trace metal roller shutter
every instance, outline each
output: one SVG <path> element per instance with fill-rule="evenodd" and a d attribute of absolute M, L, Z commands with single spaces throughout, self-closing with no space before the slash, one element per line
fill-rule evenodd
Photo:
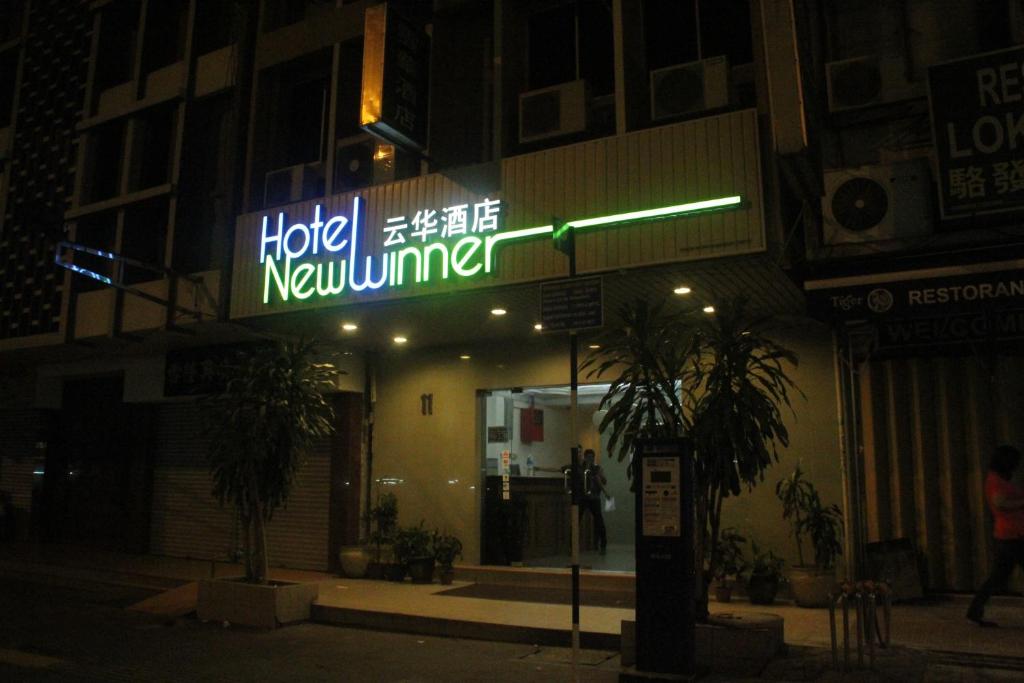
<path fill-rule="evenodd" d="M 157 428 L 158 445 L 154 468 L 151 548 L 157 554 L 224 561 L 229 559 L 239 541 L 234 510 L 229 507 L 221 508 L 211 493 L 212 484 L 206 459 L 206 442 L 202 437 L 202 424 L 199 410 L 194 403 L 171 403 L 161 406 Z M 328 547 L 330 447 L 327 439 L 307 459 L 298 476 L 286 506 L 277 510 L 267 529 L 270 565 L 326 571 Z"/>
<path fill-rule="evenodd" d="M 212 485 L 206 458 L 206 442 L 203 438 L 200 412 L 195 403 L 166 403 L 160 406 L 156 429 L 157 447 L 154 461 L 151 548 L 155 554 L 226 561 L 231 557 L 235 542 L 235 516 L 231 507 L 222 508 L 211 494 Z"/>
<path fill-rule="evenodd" d="M 1018 379 L 1024 375 L 1024 357 L 993 356 L 954 358 L 939 357 L 873 360 L 859 366 L 861 424 L 864 452 L 861 464 L 867 538 L 869 542 L 903 537 L 912 539 L 924 558 L 926 587 L 933 590 L 973 591 L 986 577 L 990 568 L 992 527 L 982 488 L 990 454 L 998 443 L 1022 444 L 1024 429 L 1019 417 L 1024 409 L 1024 393 Z M 1022 588 L 1019 577 L 1012 583 L 1015 590 Z"/>
<path fill-rule="evenodd" d="M 309 454 L 299 472 L 291 494 L 285 506 L 277 510 L 267 528 L 270 565 L 323 571 L 327 569 L 328 559 L 330 481 L 330 441 L 325 439 Z"/>

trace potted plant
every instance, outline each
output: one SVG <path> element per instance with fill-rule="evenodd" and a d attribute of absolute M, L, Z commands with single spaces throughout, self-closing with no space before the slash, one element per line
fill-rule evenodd
<path fill-rule="evenodd" d="M 744 567 L 743 560 L 743 545 L 747 540 L 733 528 L 728 528 L 721 531 L 720 538 L 716 548 L 716 556 L 711 563 L 715 567 L 714 578 L 716 582 L 715 594 L 717 601 L 726 603 L 731 601 L 733 584 L 730 578 L 734 579 L 738 577 Z"/>
<path fill-rule="evenodd" d="M 842 514 L 837 505 L 823 505 L 818 492 L 812 483 L 805 478 L 798 464 L 791 474 L 777 483 L 776 494 L 783 506 L 783 518 L 790 522 L 797 546 L 798 565 L 790 568 L 788 577 L 796 604 L 805 607 L 820 607 L 828 605 L 829 594 L 836 582 L 835 568 L 837 559 L 842 551 Z M 810 539 L 814 558 L 813 564 L 806 564 L 803 547 L 804 538 Z"/>
<path fill-rule="evenodd" d="M 197 610 L 200 619 L 232 622 L 265 627 L 309 618 L 310 607 L 317 594 L 317 584 L 268 583 L 268 552 L 265 526 L 279 506 L 286 502 L 300 465 L 316 440 L 333 432 L 333 410 L 323 394 L 331 389 L 337 372 L 332 365 L 314 362 L 314 345 L 306 342 L 271 344 L 238 354 L 236 362 L 226 368 L 227 382 L 224 392 L 207 400 L 209 457 L 214 493 L 222 505 L 229 503 L 236 508 L 241 525 L 242 550 L 245 572 L 243 580 L 208 580 L 200 583 Z"/>
<path fill-rule="evenodd" d="M 373 556 L 368 565 L 367 576 L 378 579 L 383 578 L 387 575 L 395 576 L 402 568 L 402 576 L 396 580 L 404 579 L 404 568 L 394 562 L 392 548 L 397 527 L 398 511 L 398 501 L 394 493 L 390 492 L 378 493 L 377 501 L 369 510 L 368 515 L 370 526 L 370 532 L 368 540 L 373 550 Z"/>
<path fill-rule="evenodd" d="M 744 572 L 747 576 L 746 587 L 749 600 L 753 604 L 768 605 L 773 604 L 781 581 L 784 561 L 769 550 L 762 551 L 755 542 L 751 540 L 751 560 L 745 564 Z"/>
<path fill-rule="evenodd" d="M 431 535 L 424 527 L 423 520 L 416 526 L 402 527 L 397 530 L 394 541 L 394 552 L 396 562 L 408 571 L 413 583 L 431 583 L 433 578 L 434 564 L 434 555 L 431 549 Z"/>
<path fill-rule="evenodd" d="M 691 436 L 695 447 L 694 468 L 696 530 L 695 565 L 700 579 L 696 587 L 698 619 L 707 620 L 707 583 L 716 573 L 723 499 L 738 494 L 763 480 L 765 469 L 778 460 L 777 447 L 788 445 L 788 432 L 783 419 L 783 409 L 790 406 L 789 391 L 795 388 L 786 368 L 797 364 L 796 355 L 766 336 L 773 322 L 769 317 L 751 315 L 743 298 L 722 302 L 713 316 L 697 311 L 670 314 L 663 303 L 651 304 L 641 298 L 620 309 L 621 324 L 605 335 L 600 350 L 589 357 L 581 367 L 590 368 L 589 377 L 599 377 L 610 371 L 616 373 L 598 409 L 607 410 L 598 429 L 609 434 L 609 449 L 622 461 L 631 456 L 637 440 L 654 437 Z"/>
<path fill-rule="evenodd" d="M 461 557 L 463 546 L 459 538 L 451 534 L 439 532 L 435 530 L 432 541 L 434 558 L 440 570 L 439 577 L 442 585 L 450 585 L 454 577 L 453 563 L 456 557 Z"/>

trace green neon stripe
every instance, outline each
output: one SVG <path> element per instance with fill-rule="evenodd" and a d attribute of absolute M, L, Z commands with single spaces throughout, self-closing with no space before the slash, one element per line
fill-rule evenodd
<path fill-rule="evenodd" d="M 628 222 L 692 213 L 730 207 L 739 205 L 742 200 L 740 196 L 729 196 L 720 198 L 658 208 L 571 221 L 567 223 L 565 227 L 570 227 L 574 229 Z"/>

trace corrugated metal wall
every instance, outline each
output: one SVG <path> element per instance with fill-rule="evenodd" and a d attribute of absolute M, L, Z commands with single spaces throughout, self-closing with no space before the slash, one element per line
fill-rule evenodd
<path fill-rule="evenodd" d="M 238 542 L 234 511 L 230 507 L 222 508 L 211 494 L 212 485 L 206 458 L 206 444 L 202 437 L 200 414 L 195 403 L 186 402 L 161 405 L 157 422 L 157 452 L 154 466 L 151 547 L 154 554 L 227 561 Z M 271 565 L 320 570 L 327 569 L 330 471 L 329 444 L 325 441 L 308 460 L 300 471 L 287 507 L 278 510 L 267 530 Z"/>
<path fill-rule="evenodd" d="M 912 539 L 925 558 L 927 587 L 934 590 L 972 591 L 984 580 L 990 567 L 991 519 L 984 502 L 983 483 L 990 454 L 999 443 L 1024 444 L 1024 358 L 968 356 L 875 360 L 863 363 L 859 369 L 863 449 L 863 475 L 868 542 L 904 537 Z"/>
<path fill-rule="evenodd" d="M 551 224 L 554 218 L 569 220 L 665 206 L 723 196 L 741 195 L 745 203 L 738 209 L 647 223 L 582 231 L 577 238 L 577 269 L 582 273 L 765 251 L 765 245 L 756 111 L 746 110 L 589 141 L 505 159 L 501 163 L 501 190 L 490 197 L 502 199 L 502 229 L 510 230 Z M 399 215 L 411 219 L 419 209 L 435 209 L 484 199 L 437 173 L 241 216 L 237 224 L 233 273 L 232 318 L 328 307 L 357 301 L 361 302 L 563 277 L 567 274 L 566 259 L 552 248 L 550 236 L 506 244 L 497 249 L 496 275 L 433 281 L 412 287 L 390 288 L 306 299 L 263 304 L 264 270 L 259 261 L 263 218 L 285 211 L 291 224 L 313 216 L 315 204 L 323 205 L 323 217 L 350 214 L 354 196 L 362 197 L 367 203 L 360 239 L 362 256 L 383 254 L 385 220 Z"/>

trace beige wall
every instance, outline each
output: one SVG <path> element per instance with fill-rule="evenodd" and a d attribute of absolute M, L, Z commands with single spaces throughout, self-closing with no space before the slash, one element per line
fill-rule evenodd
<path fill-rule="evenodd" d="M 478 563 L 480 550 L 481 468 L 477 389 L 568 384 L 568 366 L 563 337 L 548 337 L 535 340 L 474 349 L 470 361 L 459 360 L 457 350 L 394 352 L 382 358 L 378 375 L 373 476 L 401 479 L 394 488 L 400 500 L 400 524 L 415 524 L 424 518 L 428 527 L 446 528 L 460 536 L 465 544 L 465 562 Z M 793 375 L 807 397 L 794 396 L 795 418 L 790 418 L 791 443 L 760 487 L 726 503 L 726 524 L 737 526 L 762 544 L 795 560 L 795 548 L 781 519 L 781 508 L 774 496 L 774 484 L 799 461 L 820 490 L 825 503 L 841 503 L 841 478 L 838 453 L 836 405 L 830 335 L 817 326 L 801 328 L 779 338 L 800 355 L 800 365 Z M 433 393 L 433 416 L 420 415 L 420 395 Z M 583 427 L 591 425 L 589 412 L 580 416 Z M 625 467 L 605 460 L 605 467 Z"/>
<path fill-rule="evenodd" d="M 842 477 L 839 454 L 838 419 L 830 332 L 810 322 L 807 326 L 777 337 L 778 341 L 798 353 L 799 366 L 791 376 L 805 396 L 795 395 L 791 397 L 794 415 L 786 415 L 790 434 L 790 447 L 780 451 L 780 461 L 768 469 L 764 481 L 751 492 L 726 500 L 723 506 L 723 525 L 736 527 L 742 534 L 757 541 L 759 545 L 785 557 L 787 564 L 795 564 L 797 556 L 796 545 L 781 515 L 781 505 L 774 492 L 776 482 L 788 475 L 797 463 L 819 490 L 823 503 L 842 505 Z M 805 542 L 804 554 L 807 558 L 811 551 Z"/>

